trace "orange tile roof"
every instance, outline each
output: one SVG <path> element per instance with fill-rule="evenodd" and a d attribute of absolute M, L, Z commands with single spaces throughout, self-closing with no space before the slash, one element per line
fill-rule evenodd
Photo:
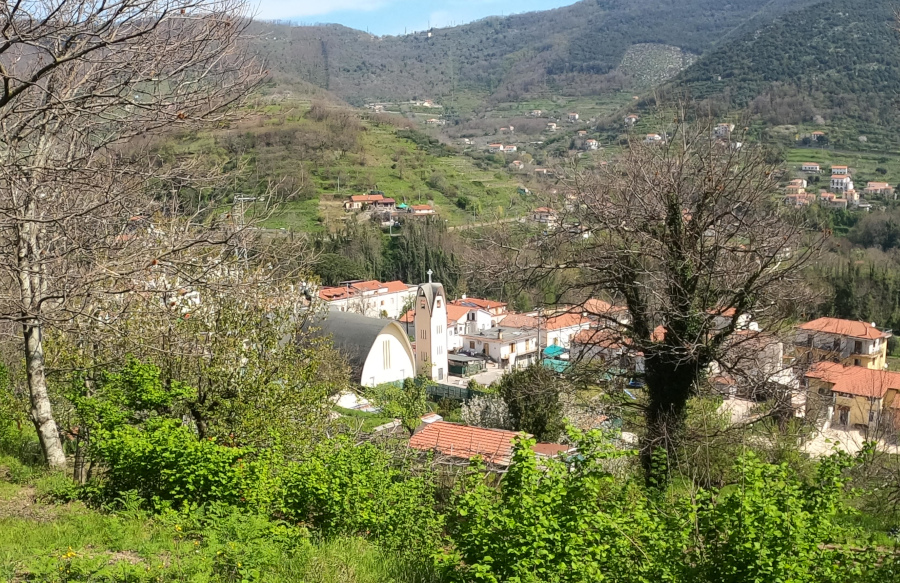
<path fill-rule="evenodd" d="M 480 456 L 487 462 L 500 465 L 510 465 L 514 440 L 519 434 L 512 431 L 475 427 L 441 421 L 437 421 L 419 430 L 409 441 L 409 447 L 425 451 L 436 451 L 445 455 L 465 459 Z"/>
<path fill-rule="evenodd" d="M 413 205 L 409 207 L 415 211 L 418 210 L 433 210 L 431 206 L 426 204 L 424 205 Z"/>
<path fill-rule="evenodd" d="M 868 182 L 866 189 L 885 189 L 890 188 L 889 183 L 883 182 Z"/>
<path fill-rule="evenodd" d="M 554 213 L 556 212 L 552 209 L 545 207 L 538 207 L 540 208 L 536 208 L 534 212 L 539 213 Z"/>
<path fill-rule="evenodd" d="M 870 324 L 865 322 L 848 320 L 826 317 L 822 317 L 799 326 L 800 329 L 857 338 L 874 339 L 881 339 L 891 337 L 890 333 L 881 331 Z"/>
<path fill-rule="evenodd" d="M 358 291 L 366 292 L 367 291 L 376 291 L 382 288 L 383 284 L 379 281 L 375 280 L 369 280 L 350 284 L 350 287 Z"/>
<path fill-rule="evenodd" d="M 819 379 L 832 385 L 832 391 L 845 394 L 867 397 L 883 398 L 889 389 L 900 390 L 900 373 L 876 370 L 854 366 L 846 367 L 838 363 L 828 362 L 818 362 L 812 366 L 805 376 L 809 378 Z"/>
<path fill-rule="evenodd" d="M 619 334 L 607 329 L 585 329 L 577 333 L 571 341 L 575 344 L 579 344 L 586 345 L 613 350 L 623 348 L 625 344 L 625 340 Z"/>
<path fill-rule="evenodd" d="M 521 314 L 507 314 L 501 322 L 503 327 L 516 328 L 538 328 L 540 321 L 538 318 Z"/>
<path fill-rule="evenodd" d="M 810 162 L 805 162 L 801 164 L 804 166 L 814 166 L 819 167 L 819 165 L 818 163 Z"/>
<path fill-rule="evenodd" d="M 459 306 L 464 306 L 468 305 L 475 306 L 482 309 L 489 310 L 495 308 L 499 308 L 506 307 L 506 303 L 485 299 L 468 297 L 466 298 L 461 298 L 450 302 L 451 304 Z"/>
<path fill-rule="evenodd" d="M 381 195 L 354 195 L 349 197 L 352 202 L 369 202 L 382 201 L 384 197 Z"/>
<path fill-rule="evenodd" d="M 328 287 L 324 288 L 321 288 L 318 293 L 320 299 L 327 301 L 331 301 L 348 298 L 351 296 L 351 291 L 344 287 Z"/>
<path fill-rule="evenodd" d="M 472 308 L 457 305 L 453 304 L 446 305 L 447 311 L 448 322 L 457 322 L 460 320 L 464 319 Z"/>
<path fill-rule="evenodd" d="M 532 446 L 532 450 L 539 456 L 551 457 L 555 457 L 559 455 L 574 450 L 571 446 L 559 444 L 545 443 L 537 443 Z"/>
<path fill-rule="evenodd" d="M 403 282 L 398 280 L 394 280 L 396 281 L 386 282 L 381 286 L 387 289 L 388 293 L 393 293 L 405 291 L 410 287 Z"/>
<path fill-rule="evenodd" d="M 580 314 L 570 313 L 567 313 L 548 318 L 545 323 L 545 330 L 554 330 L 588 324 L 592 321 Z M 503 323 L 504 327 L 508 325 L 505 318 Z"/>
<path fill-rule="evenodd" d="M 414 322 L 415 310 L 411 309 L 398 319 L 399 322 L 406 323 L 410 323 Z"/>

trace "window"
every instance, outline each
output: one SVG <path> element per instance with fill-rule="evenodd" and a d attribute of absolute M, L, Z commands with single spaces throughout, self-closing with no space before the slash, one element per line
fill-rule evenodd
<path fill-rule="evenodd" d="M 516 344 L 514 343 L 510 343 L 509 345 L 509 349 L 511 353 L 515 353 L 516 351 Z"/>
<path fill-rule="evenodd" d="M 876 417 L 876 411 L 870 409 L 868 417 L 868 421 L 870 424 L 875 423 Z"/>
<path fill-rule="evenodd" d="M 857 340 L 854 344 L 854 352 L 858 354 L 863 352 L 863 345 L 862 341 Z"/>
<path fill-rule="evenodd" d="M 385 305 L 385 301 L 383 300 L 381 300 L 380 305 L 383 306 Z"/>
<path fill-rule="evenodd" d="M 813 346 L 813 336 L 808 334 L 806 342 L 808 348 Z"/>
<path fill-rule="evenodd" d="M 838 351 L 841 349 L 841 342 L 840 338 L 835 338 L 833 341 L 833 350 Z"/>
<path fill-rule="evenodd" d="M 436 333 L 438 334 L 442 334 L 444 330 L 443 327 L 443 325 L 438 325 L 436 328 Z"/>
<path fill-rule="evenodd" d="M 427 339 L 427 330 L 423 329 L 422 331 L 421 329 L 419 335 L 420 339 Z"/>
<path fill-rule="evenodd" d="M 438 371 L 437 380 L 443 380 L 444 377 L 443 368 L 439 368 Z"/>
<path fill-rule="evenodd" d="M 441 300 L 439 297 L 436 301 L 436 307 L 439 308 L 441 307 Z"/>
<path fill-rule="evenodd" d="M 474 341 L 470 341 L 469 344 L 470 349 L 474 349 L 475 347 L 475 343 Z"/>
<path fill-rule="evenodd" d="M 438 355 L 442 355 L 443 353 L 443 346 L 438 345 L 436 349 L 436 354 Z"/>
<path fill-rule="evenodd" d="M 390 340 L 383 340 L 383 366 L 384 370 L 389 370 L 391 367 L 391 363 Z"/>
<path fill-rule="evenodd" d="M 474 312 L 470 312 L 468 313 L 467 314 L 467 320 L 470 321 L 475 321 L 476 317 L 474 316 L 476 316 Z"/>
<path fill-rule="evenodd" d="M 861 366 L 861 362 L 860 359 L 856 358 L 855 360 L 854 358 L 854 366 Z"/>
<path fill-rule="evenodd" d="M 421 359 L 424 363 L 427 359 L 427 356 L 423 351 L 421 354 Z"/>

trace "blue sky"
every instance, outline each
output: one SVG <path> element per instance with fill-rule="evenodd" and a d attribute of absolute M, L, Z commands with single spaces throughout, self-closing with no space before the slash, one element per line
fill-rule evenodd
<path fill-rule="evenodd" d="M 257 3 L 257 17 L 264 19 L 286 19 L 306 24 L 333 22 L 381 35 L 388 34 L 402 34 L 406 31 L 424 30 L 430 26 L 441 27 L 460 24 L 488 16 L 543 10 L 573 3 L 577 0 L 250 0 Z"/>

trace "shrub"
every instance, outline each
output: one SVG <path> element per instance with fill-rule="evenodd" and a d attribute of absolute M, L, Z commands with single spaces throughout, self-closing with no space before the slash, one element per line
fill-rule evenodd
<path fill-rule="evenodd" d="M 202 441 L 189 429 L 176 420 L 155 419 L 143 430 L 129 426 L 121 427 L 96 445 L 97 458 L 106 466 L 104 489 L 111 498 L 117 493 L 132 490 L 155 507 L 167 502 L 179 507 L 185 503 L 200 504 L 211 502 L 238 503 L 246 499 L 247 492 L 256 488 L 256 466 L 249 458 L 256 452 L 248 448 L 222 446 L 211 439 Z"/>
<path fill-rule="evenodd" d="M 291 520 L 310 524 L 329 536 L 344 534 L 359 534 L 372 536 L 390 550 L 424 555 L 434 550 L 439 541 L 440 520 L 434 508 L 433 483 L 429 476 L 416 477 L 394 466 L 395 462 L 388 452 L 372 443 L 354 445 L 350 440 L 342 438 L 323 443 L 301 463 L 290 465 L 284 472 L 281 507 L 284 515 Z"/>

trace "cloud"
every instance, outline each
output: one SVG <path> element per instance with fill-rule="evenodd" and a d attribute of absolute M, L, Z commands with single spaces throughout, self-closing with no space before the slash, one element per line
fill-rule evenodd
<path fill-rule="evenodd" d="M 338 11 L 351 11 L 368 12 L 378 10 L 391 3 L 391 0 L 257 0 L 256 17 L 261 19 L 284 18 L 298 18 L 322 15 Z"/>

